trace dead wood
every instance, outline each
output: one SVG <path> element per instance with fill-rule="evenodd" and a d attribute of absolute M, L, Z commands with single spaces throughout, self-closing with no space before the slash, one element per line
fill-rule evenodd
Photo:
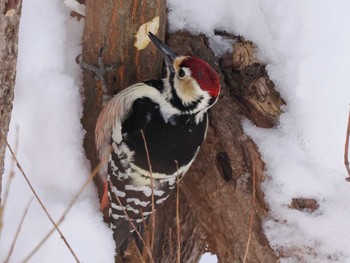
<path fill-rule="evenodd" d="M 251 42 L 245 41 L 240 38 L 235 44 L 233 54 L 228 54 L 222 59 L 220 64 L 225 80 L 229 87 L 230 95 L 235 99 L 243 114 L 254 122 L 258 127 L 270 128 L 276 125 L 278 118 L 282 112 L 281 108 L 285 103 L 276 89 L 274 84 L 269 78 L 264 65 L 258 62 L 255 56 L 255 47 Z"/>

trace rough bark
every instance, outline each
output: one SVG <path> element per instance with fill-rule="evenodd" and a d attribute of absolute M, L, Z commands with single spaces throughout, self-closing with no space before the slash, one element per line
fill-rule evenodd
<path fill-rule="evenodd" d="M 268 210 L 264 202 L 264 195 L 260 187 L 263 180 L 264 166 L 257 148 L 253 141 L 244 134 L 241 125 L 241 119 L 244 114 L 260 127 L 271 127 L 276 124 L 281 113 L 280 106 L 284 104 L 267 75 L 264 67 L 254 59 L 254 47 L 251 43 L 238 40 L 233 54 L 229 54 L 220 60 L 213 55 L 204 36 L 192 36 L 187 33 L 176 33 L 168 37 L 167 43 L 180 54 L 193 54 L 209 62 L 221 74 L 222 90 L 219 101 L 210 111 L 210 123 L 207 138 L 194 164 L 181 183 L 180 190 L 181 262 L 197 262 L 205 250 L 217 254 L 219 262 L 243 262 L 249 244 L 246 262 L 276 262 L 278 258 L 270 247 L 262 229 L 262 220 L 266 217 Z M 134 48 L 135 35 L 140 25 L 160 15 L 160 37 L 164 36 L 165 22 L 165 2 L 151 1 L 104 1 L 87 1 L 86 20 L 83 49 L 84 60 L 89 63 L 94 63 L 97 59 L 97 53 L 101 46 L 105 46 L 104 61 L 110 64 L 118 63 L 121 65 L 116 71 L 109 74 L 107 84 L 111 95 L 131 84 L 147 78 L 158 78 L 160 74 L 161 56 L 151 45 L 140 52 Z M 153 253 L 155 262 L 177 262 L 177 258 L 176 197 L 172 195 L 156 213 L 155 245 Z M 102 104 L 102 92 L 89 71 L 84 73 L 84 90 L 85 98 L 83 124 L 87 132 L 85 140 L 85 148 L 92 165 L 96 167 L 97 159 L 93 140 L 95 123 Z M 128 248 L 127 262 L 140 262 L 139 257 L 133 248 Z"/>
<path fill-rule="evenodd" d="M 224 75 L 225 81 L 230 88 L 229 89 L 231 96 L 235 99 L 243 114 L 254 122 L 258 127 L 270 128 L 276 125 L 278 118 L 282 112 L 281 108 L 285 103 L 276 90 L 273 82 L 268 77 L 264 65 L 261 65 L 254 56 L 255 52 L 255 47 L 253 43 L 239 39 L 234 45 L 233 54 L 227 54 L 221 61 L 221 68 Z"/>
<path fill-rule="evenodd" d="M 6 141 L 12 110 L 12 103 L 14 96 L 14 91 L 16 72 L 17 55 L 18 45 L 18 34 L 22 1 L 20 0 L 0 0 L 0 78 L 0 197 L 1 195 L 2 177 L 4 170 L 4 161 L 6 145 Z M 0 198 L 0 205 L 1 203 L 1 196 Z"/>

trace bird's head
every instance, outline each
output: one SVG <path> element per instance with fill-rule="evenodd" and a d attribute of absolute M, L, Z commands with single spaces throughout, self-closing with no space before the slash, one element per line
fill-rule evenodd
<path fill-rule="evenodd" d="M 162 54 L 166 63 L 168 75 L 167 76 L 167 80 L 171 88 L 170 94 L 170 98 L 179 108 L 193 110 L 199 110 L 206 109 L 213 105 L 216 101 L 220 92 L 220 80 L 216 71 L 206 62 L 194 56 L 179 56 L 169 47 L 161 41 L 153 34 L 149 32 L 149 37 Z"/>

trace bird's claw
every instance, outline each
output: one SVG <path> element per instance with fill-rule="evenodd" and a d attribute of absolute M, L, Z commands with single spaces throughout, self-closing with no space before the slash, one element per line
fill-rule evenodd
<path fill-rule="evenodd" d="M 106 66 L 103 61 L 103 47 L 101 47 L 98 54 L 97 65 L 87 63 L 82 60 L 82 54 L 78 55 L 76 58 L 76 63 L 80 65 L 81 68 L 86 69 L 93 72 L 95 74 L 95 78 L 96 80 L 100 80 L 102 83 L 102 88 L 104 93 L 106 94 L 107 92 L 107 88 L 105 75 L 110 71 L 114 70 L 119 67 L 120 64 L 116 63 L 116 64 L 110 66 Z"/>

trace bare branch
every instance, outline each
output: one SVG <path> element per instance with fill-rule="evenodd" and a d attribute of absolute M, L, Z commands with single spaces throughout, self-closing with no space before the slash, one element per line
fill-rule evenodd
<path fill-rule="evenodd" d="M 37 200 L 47 216 L 52 224 L 53 224 L 55 228 L 60 235 L 63 241 L 73 256 L 76 262 L 80 263 L 80 261 L 72 248 L 66 239 L 62 232 L 57 225 L 47 210 L 45 206 L 36 192 L 25 173 L 16 156 L 12 149 L 7 140 L 6 139 L 6 144 L 12 155 L 16 163 L 16 165 L 19 170 L 23 176 L 34 195 Z"/>
<path fill-rule="evenodd" d="M 92 172 L 83 185 L 73 198 L 63 213 L 60 218 L 55 224 L 60 225 L 64 220 L 67 215 L 75 203 L 76 203 L 80 196 L 89 184 L 98 173 L 103 166 L 107 162 L 107 158 L 103 159 Z M 45 236 L 34 248 L 25 258 L 22 262 L 23 263 L 28 262 L 32 257 L 32 256 L 36 254 L 42 246 L 49 238 L 55 231 L 56 229 L 54 226 Z"/>
<path fill-rule="evenodd" d="M 176 194 L 176 217 L 177 235 L 177 240 L 178 244 L 177 249 L 177 262 L 180 263 L 181 261 L 181 245 L 180 228 L 180 224 L 179 207 L 179 177 L 177 177 L 176 186 L 177 191 Z M 178 162 L 176 162 L 177 167 L 178 169 Z"/>
<path fill-rule="evenodd" d="M 12 254 L 18 237 L 23 224 L 24 220 L 26 216 L 30 206 L 34 198 L 35 197 L 31 197 L 31 198 L 26 206 L 23 214 L 19 224 L 16 232 L 15 235 L 14 239 L 12 243 L 7 257 L 4 262 L 4 263 L 8 263 L 10 260 Z"/>
<path fill-rule="evenodd" d="M 11 184 L 15 174 L 14 169 L 15 165 L 15 161 L 13 157 L 11 163 L 11 164 L 9 172 L 7 184 L 5 188 L 4 196 L 3 197 L 2 204 L 0 207 L 0 241 L 1 239 L 1 235 L 3 224 L 3 218 L 5 209 L 7 202 L 8 197 Z M 15 148 L 14 152 L 17 153 L 18 149 L 18 126 L 16 129 L 16 134 L 15 139 L 16 137 L 15 145 L 14 149 Z"/>

